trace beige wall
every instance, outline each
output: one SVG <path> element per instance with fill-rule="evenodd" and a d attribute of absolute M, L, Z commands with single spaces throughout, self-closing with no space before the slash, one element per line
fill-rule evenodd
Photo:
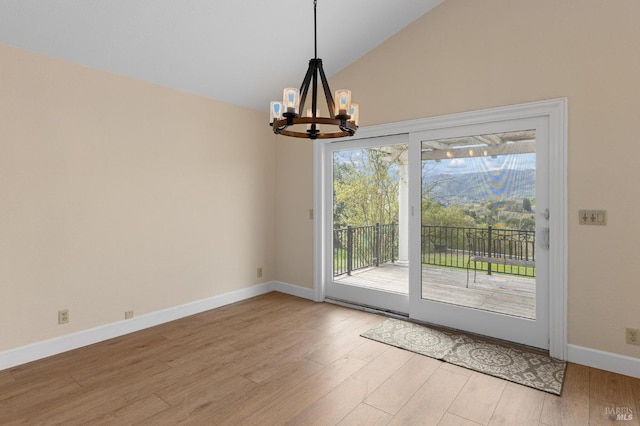
<path fill-rule="evenodd" d="M 275 139 L 266 127 L 267 115 L 260 113 L 0 45 L 0 351 L 121 320 L 128 309 L 138 315 L 214 296 L 271 280 L 275 277 L 274 231 Z M 57 323 L 57 310 L 69 307 L 71 322 L 61 327 Z M 264 266 L 264 278 L 256 279 L 257 266 Z"/>
<path fill-rule="evenodd" d="M 264 131 L 266 115 L 0 45 L 0 351 L 117 321 L 131 308 L 138 315 L 231 291 L 274 279 L 310 288 L 313 282 L 313 228 L 307 212 L 312 206 L 312 150 L 309 142 L 273 137 Z M 361 105 L 363 126 L 566 96 L 569 100 L 569 343 L 640 358 L 640 348 L 624 344 L 624 327 L 639 327 L 640 225 L 634 213 L 640 205 L 638 193 L 640 146 L 635 140 L 640 100 L 640 25 L 640 3 L 635 0 L 537 0 L 448 0 L 333 78 L 331 85 L 350 87 Z M 608 209 L 607 227 L 578 227 L 578 208 Z M 55 316 L 62 307 L 71 309 L 71 324 L 58 327 Z M 264 266 L 264 279 L 255 278 L 255 267 Z"/>
<path fill-rule="evenodd" d="M 362 125 L 378 124 L 561 97 L 569 98 L 568 184 L 569 188 L 569 282 L 568 331 L 569 343 L 640 358 L 640 347 L 625 344 L 625 326 L 640 328 L 640 224 L 637 213 L 640 208 L 640 144 L 638 140 L 638 117 L 640 113 L 640 24 L 640 2 L 633 0 L 604 1 L 600 0 L 448 0 L 330 80 L 332 87 L 349 87 L 361 107 Z M 312 242 L 312 232 L 310 228 L 303 237 L 299 234 L 278 240 L 278 254 L 283 246 L 294 256 L 298 253 L 303 266 Z M 608 210 L 608 224 L 604 227 L 586 227 L 577 225 L 579 208 Z M 296 175 L 299 197 L 304 198 L 312 189 L 312 171 Z M 312 269 L 299 269 L 293 273 L 305 285 L 312 280 Z M 290 162 L 309 163 L 311 152 L 302 151 Z M 299 212 L 280 212 L 278 220 L 286 222 L 285 214 L 294 218 Z M 297 265 L 296 259 L 287 259 L 290 267 Z M 286 194 L 292 200 L 296 194 Z"/>
<path fill-rule="evenodd" d="M 276 256 L 276 276 L 278 281 L 309 288 L 313 288 L 313 223 L 309 215 L 309 210 L 313 208 L 313 189 L 312 184 L 313 162 L 313 146 L 310 141 L 303 139 L 278 136 L 276 142 L 276 236 L 275 245 L 277 249 Z"/>

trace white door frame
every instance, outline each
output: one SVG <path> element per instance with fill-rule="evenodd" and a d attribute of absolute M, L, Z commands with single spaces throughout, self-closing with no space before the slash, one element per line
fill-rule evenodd
<path fill-rule="evenodd" d="M 508 106 L 476 111 L 394 123 L 363 127 L 351 139 L 358 139 L 409 133 L 442 128 L 477 124 L 514 119 L 540 117 L 547 117 L 549 125 L 549 205 L 550 217 L 549 280 L 551 284 L 549 290 L 549 352 L 552 357 L 563 360 L 567 360 L 567 264 L 568 254 L 567 199 L 567 131 L 568 127 L 567 98 L 556 99 Z M 339 140 L 315 140 L 314 145 L 314 211 L 320 213 L 315 215 L 314 224 L 314 293 L 316 302 L 324 300 L 324 286 L 327 270 L 323 254 L 326 250 L 324 234 L 328 231 L 324 215 L 326 195 L 323 183 L 326 167 L 322 146 L 327 143 L 339 143 Z"/>

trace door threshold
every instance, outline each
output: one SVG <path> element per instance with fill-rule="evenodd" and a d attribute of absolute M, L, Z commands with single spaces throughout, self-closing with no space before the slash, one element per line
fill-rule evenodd
<path fill-rule="evenodd" d="M 405 313 L 390 310 L 386 310 L 379 308 L 367 305 L 358 304 L 339 299 L 327 297 L 324 300 L 325 302 L 345 307 L 359 310 L 364 311 L 370 313 L 382 315 L 398 319 L 405 320 L 409 320 L 409 315 Z"/>
<path fill-rule="evenodd" d="M 492 337 L 467 331 L 444 326 L 424 321 L 417 320 L 409 317 L 409 315 L 404 313 L 378 308 L 372 306 L 353 303 L 343 300 L 326 297 L 324 302 L 383 316 L 406 321 L 419 325 L 424 326 L 451 333 L 462 334 L 492 343 L 507 347 L 517 348 L 535 352 L 550 356 L 550 351 L 532 346 Z"/>

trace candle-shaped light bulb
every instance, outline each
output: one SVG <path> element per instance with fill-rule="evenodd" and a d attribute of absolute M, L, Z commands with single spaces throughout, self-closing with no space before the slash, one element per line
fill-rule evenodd
<path fill-rule="evenodd" d="M 300 99 L 299 96 L 299 90 L 296 88 L 285 88 L 283 92 L 283 112 L 290 113 L 298 114 L 299 104 Z"/>
<path fill-rule="evenodd" d="M 273 122 L 282 118 L 282 105 L 281 103 L 276 101 L 272 101 L 270 105 L 270 122 L 273 123 Z"/>
<path fill-rule="evenodd" d="M 344 116 L 348 115 L 351 103 L 351 94 L 350 90 L 344 89 L 340 89 L 335 92 L 335 109 L 336 115 L 340 116 Z"/>
<path fill-rule="evenodd" d="M 359 105 L 355 103 L 351 103 L 351 105 L 349 111 L 349 115 L 351 116 L 350 120 L 355 122 L 355 125 L 358 126 L 359 124 Z"/>

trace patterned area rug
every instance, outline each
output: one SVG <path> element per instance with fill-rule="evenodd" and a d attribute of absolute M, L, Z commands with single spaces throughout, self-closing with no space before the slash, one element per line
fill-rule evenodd
<path fill-rule="evenodd" d="M 566 363 L 535 352 L 493 344 L 465 335 L 441 331 L 404 321 L 393 319 L 387 319 L 380 325 L 362 334 L 362 336 L 377 341 L 444 361 L 456 365 L 494 376 L 557 395 L 561 393 Z"/>

